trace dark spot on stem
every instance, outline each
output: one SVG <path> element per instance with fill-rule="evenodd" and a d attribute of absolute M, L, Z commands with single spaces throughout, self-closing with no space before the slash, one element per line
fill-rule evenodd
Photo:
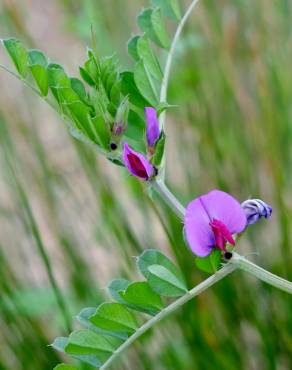
<path fill-rule="evenodd" d="M 117 148 L 117 144 L 113 142 L 109 144 L 111 145 L 110 146 L 111 150 L 116 150 Z"/>
<path fill-rule="evenodd" d="M 224 257 L 226 260 L 230 260 L 232 257 L 233 256 L 232 252 L 226 252 L 224 253 Z"/>

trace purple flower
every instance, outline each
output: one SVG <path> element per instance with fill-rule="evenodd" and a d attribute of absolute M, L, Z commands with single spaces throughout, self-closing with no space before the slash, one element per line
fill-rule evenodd
<path fill-rule="evenodd" d="M 259 199 L 248 199 L 241 204 L 241 206 L 244 211 L 246 215 L 247 220 L 247 224 L 250 225 L 256 223 L 261 217 L 265 217 L 266 219 L 270 217 L 272 213 L 272 207 L 263 201 Z"/>
<path fill-rule="evenodd" d="M 146 134 L 147 142 L 149 147 L 154 147 L 154 146 L 160 135 L 160 131 L 158 118 L 157 117 L 157 113 L 155 109 L 151 107 L 145 107 L 146 123 Z"/>
<path fill-rule="evenodd" d="M 154 173 L 154 169 L 150 162 L 141 154 L 137 152 L 136 152 L 129 147 L 128 143 L 124 143 L 123 148 L 122 158 L 125 165 L 131 174 L 144 180 L 148 180 Z"/>
<path fill-rule="evenodd" d="M 186 209 L 184 224 L 185 224 L 185 233 L 187 241 L 192 251 L 199 257 L 204 257 L 210 254 L 213 248 L 218 248 L 226 252 L 226 242 L 230 243 L 231 245 L 235 245 L 235 241 L 232 234 L 243 232 L 247 222 L 245 213 L 241 207 L 240 203 L 229 194 L 219 190 L 214 190 L 195 199 L 189 203 Z"/>

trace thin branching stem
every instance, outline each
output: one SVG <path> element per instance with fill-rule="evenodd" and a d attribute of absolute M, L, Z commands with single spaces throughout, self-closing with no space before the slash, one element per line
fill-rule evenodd
<path fill-rule="evenodd" d="M 193 0 L 187 9 L 185 13 L 181 19 L 179 23 L 173 38 L 171 44 L 167 57 L 165 66 L 163 76 L 160 93 L 160 103 L 165 103 L 167 99 L 167 94 L 169 82 L 172 63 L 176 47 L 182 31 L 191 13 L 197 4 L 198 4 L 199 0 Z M 160 114 L 159 121 L 161 130 L 164 130 L 166 115 L 165 111 Z M 165 177 L 165 154 L 164 152 L 160 174 L 161 178 L 164 179 Z"/>
<path fill-rule="evenodd" d="M 193 0 L 184 14 L 179 23 L 172 41 L 165 65 L 163 78 L 160 93 L 160 102 L 165 102 L 167 98 L 167 93 L 170 75 L 171 68 L 175 50 L 180 36 L 184 26 L 190 15 L 192 11 L 195 7 L 198 4 L 199 0 Z M 160 122 L 161 128 L 164 128 L 165 114 L 161 114 L 160 117 Z"/>
<path fill-rule="evenodd" d="M 161 197 L 169 206 L 179 218 L 183 220 L 185 212 L 185 208 L 184 207 L 173 194 L 168 188 L 163 180 L 159 179 L 155 180 L 154 180 L 150 183 L 153 189 L 154 189 L 159 193 Z"/>

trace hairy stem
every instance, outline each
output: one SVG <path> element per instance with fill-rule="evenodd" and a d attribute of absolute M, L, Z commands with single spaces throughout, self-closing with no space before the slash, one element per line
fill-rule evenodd
<path fill-rule="evenodd" d="M 230 262 L 235 265 L 242 270 L 249 273 L 254 276 L 263 281 L 275 287 L 288 293 L 292 294 L 292 283 L 264 269 L 236 253 L 234 253 L 232 258 Z"/>
<path fill-rule="evenodd" d="M 234 264 L 228 263 L 220 270 L 190 290 L 184 295 L 159 312 L 159 313 L 144 324 L 117 349 L 112 355 L 99 369 L 102 370 L 108 368 L 120 353 L 127 349 L 133 342 L 148 330 L 170 314 L 179 308 L 187 302 L 196 296 L 200 294 L 213 285 L 217 282 L 221 280 L 236 269 L 238 267 Z"/>

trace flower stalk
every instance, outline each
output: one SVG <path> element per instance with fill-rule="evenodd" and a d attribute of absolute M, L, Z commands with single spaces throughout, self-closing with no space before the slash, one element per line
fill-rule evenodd
<path fill-rule="evenodd" d="M 292 283 L 266 270 L 248 260 L 244 257 L 236 253 L 233 253 L 233 257 L 230 261 L 230 263 L 236 266 L 240 269 L 254 276 L 260 280 L 265 282 L 279 289 L 288 293 L 292 294 Z"/>

